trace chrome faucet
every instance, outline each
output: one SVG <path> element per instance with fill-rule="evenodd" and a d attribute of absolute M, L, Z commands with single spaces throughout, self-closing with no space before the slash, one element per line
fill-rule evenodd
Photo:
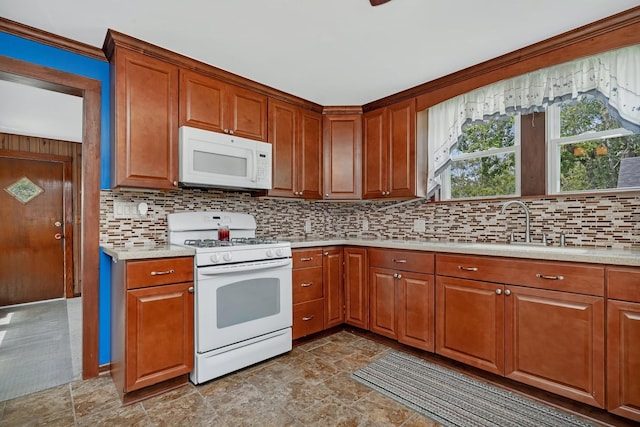
<path fill-rule="evenodd" d="M 525 243 L 531 243 L 530 228 L 530 212 L 527 206 L 523 202 L 516 200 L 512 200 L 504 203 L 501 210 L 501 213 L 504 214 L 506 210 L 506 208 L 513 204 L 517 205 L 522 207 L 526 215 L 525 236 Z"/>

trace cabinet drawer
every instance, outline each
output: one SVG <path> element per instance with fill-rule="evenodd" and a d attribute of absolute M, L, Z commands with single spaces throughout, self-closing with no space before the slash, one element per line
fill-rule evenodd
<path fill-rule="evenodd" d="M 292 283 L 293 289 L 293 304 L 314 300 L 323 297 L 323 271 L 322 267 L 313 267 L 304 269 L 294 270 Z"/>
<path fill-rule="evenodd" d="M 434 268 L 434 254 L 426 252 L 401 250 L 375 249 L 369 249 L 368 255 L 369 257 L 369 266 L 383 268 L 405 271 L 433 274 Z"/>
<path fill-rule="evenodd" d="M 293 338 L 294 339 L 323 330 L 324 326 L 324 298 L 312 301 L 293 305 L 293 326 L 292 330 Z"/>
<path fill-rule="evenodd" d="M 313 267 L 322 266 L 323 260 L 323 253 L 321 248 L 316 248 L 312 249 L 292 250 L 293 266 L 294 269 L 301 268 Z"/>
<path fill-rule="evenodd" d="M 127 289 L 132 289 L 174 283 L 193 282 L 193 257 L 181 257 L 179 258 L 161 258 L 148 260 L 132 261 L 128 261 L 126 265 L 127 283 Z"/>
<path fill-rule="evenodd" d="M 609 267 L 607 270 L 608 298 L 636 302 L 640 302 L 640 269 L 628 268 Z"/>
<path fill-rule="evenodd" d="M 504 258 L 458 255 L 446 255 L 438 254 L 436 261 L 436 275 L 447 276 L 478 280 L 489 282 L 517 285 L 600 296 L 604 296 L 604 267 L 585 264 L 543 261 L 534 261 Z"/>

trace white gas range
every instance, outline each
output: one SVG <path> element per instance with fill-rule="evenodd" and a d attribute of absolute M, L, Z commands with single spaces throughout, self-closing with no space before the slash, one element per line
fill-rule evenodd
<path fill-rule="evenodd" d="M 194 370 L 191 374 L 191 381 L 198 384 L 291 350 L 292 346 L 292 264 L 290 243 L 256 238 L 256 222 L 252 215 L 229 212 L 209 211 L 168 214 L 169 243 L 195 248 L 195 359 Z"/>

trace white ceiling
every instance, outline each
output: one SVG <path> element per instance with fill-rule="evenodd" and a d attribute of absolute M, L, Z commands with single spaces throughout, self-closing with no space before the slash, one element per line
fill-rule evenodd
<path fill-rule="evenodd" d="M 396 0 L 373 8 L 367 0 L 55 0 L 0 0 L 0 16 L 98 47 L 102 46 L 106 32 L 110 28 L 323 105 L 361 105 L 548 38 L 638 5 L 638 0 L 458 0 L 454 1 Z"/>

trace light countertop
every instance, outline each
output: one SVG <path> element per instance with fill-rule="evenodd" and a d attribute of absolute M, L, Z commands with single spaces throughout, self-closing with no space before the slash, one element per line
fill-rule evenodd
<path fill-rule="evenodd" d="M 195 256 L 195 249 L 174 245 L 167 245 L 139 246 L 128 247 L 126 246 L 117 246 L 103 245 L 101 246 L 105 254 L 111 256 L 115 261 L 126 260 L 175 257 L 188 256 Z"/>
<path fill-rule="evenodd" d="M 302 248 L 324 246 L 342 245 L 429 251 L 444 253 L 495 256 L 560 261 L 564 261 L 631 266 L 640 266 L 640 249 L 613 249 L 603 248 L 543 246 L 494 243 L 448 242 L 412 240 L 393 240 L 346 238 L 319 238 L 315 237 L 303 238 L 283 237 L 279 240 L 290 241 L 293 248 Z"/>
<path fill-rule="evenodd" d="M 331 238 L 317 237 L 300 238 L 296 237 L 280 237 L 279 240 L 291 242 L 292 248 L 303 248 L 327 246 L 355 246 L 413 250 L 458 254 L 481 255 L 557 261 L 563 261 L 630 266 L 640 266 L 640 249 L 616 249 L 581 247 L 571 246 L 567 247 L 524 245 L 513 245 L 497 243 L 448 242 L 415 240 L 394 240 L 351 238 L 335 237 Z M 188 256 L 195 256 L 195 249 L 172 245 L 138 246 L 131 247 L 102 245 L 103 251 L 115 260 L 128 260 Z"/>

